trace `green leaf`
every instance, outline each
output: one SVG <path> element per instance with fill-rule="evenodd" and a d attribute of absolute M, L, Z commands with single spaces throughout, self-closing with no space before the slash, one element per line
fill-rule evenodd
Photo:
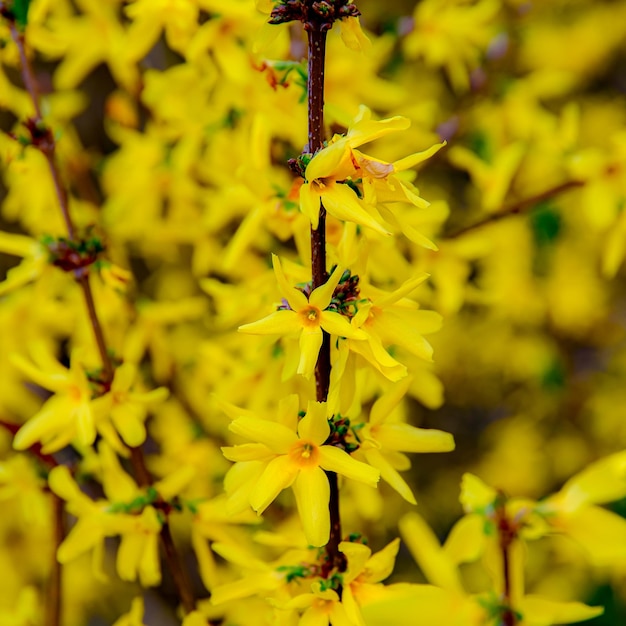
<path fill-rule="evenodd" d="M 28 12 L 31 0 L 14 0 L 13 7 L 12 11 L 15 17 L 17 24 L 23 29 L 27 25 L 28 17 Z"/>
<path fill-rule="evenodd" d="M 559 237 L 562 229 L 562 224 L 561 217 L 556 207 L 549 202 L 543 202 L 536 205 L 530 215 L 530 222 L 536 244 L 539 247 L 551 244 Z"/>

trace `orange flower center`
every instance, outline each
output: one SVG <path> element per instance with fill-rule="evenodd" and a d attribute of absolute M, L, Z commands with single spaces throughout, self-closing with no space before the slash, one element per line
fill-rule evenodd
<path fill-rule="evenodd" d="M 319 454 L 317 446 L 309 441 L 301 440 L 293 445 L 289 453 L 290 458 L 298 465 L 302 467 L 311 466 L 318 466 L 318 458 Z"/>
<path fill-rule="evenodd" d="M 316 307 L 310 306 L 303 309 L 299 312 L 300 316 L 301 316 L 303 325 L 310 327 L 319 326 L 319 319 L 321 315 L 321 311 Z"/>

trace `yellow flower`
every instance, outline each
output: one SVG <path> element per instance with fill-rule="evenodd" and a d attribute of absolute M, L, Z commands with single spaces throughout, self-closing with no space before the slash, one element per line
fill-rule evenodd
<path fill-rule="evenodd" d="M 48 265 L 48 253 L 44 245 L 35 239 L 27 236 L 10 233 L 0 232 L 0 251 L 4 253 L 22 257 L 23 261 L 17 266 L 8 271 L 6 279 L 0 283 L 0 297 L 12 290 L 23 286 L 40 277 Z"/>
<path fill-rule="evenodd" d="M 308 298 L 302 292 L 290 285 L 285 276 L 279 259 L 276 255 L 272 255 L 274 269 L 280 290 L 289 308 L 283 308 L 256 322 L 240 326 L 238 331 L 254 334 L 273 334 L 284 335 L 299 333 L 300 357 L 297 372 L 309 379 L 313 373 L 323 338 L 322 330 L 334 336 L 362 339 L 366 337 L 364 333 L 350 325 L 349 321 L 338 313 L 328 309 L 335 289 L 344 271 L 337 267 L 326 283 L 313 291 Z"/>
<path fill-rule="evenodd" d="M 360 306 L 353 323 L 366 332 L 369 344 L 374 354 L 379 354 L 383 344 L 399 346 L 425 361 L 432 361 L 432 347 L 422 335 L 438 331 L 441 326 L 441 317 L 437 312 L 420 310 L 418 303 L 404 297 L 409 294 L 428 278 L 428 274 L 421 274 L 405 281 L 401 286 L 392 292 L 385 292 L 370 285 L 362 290 L 362 295 L 367 296 L 368 291 L 372 294 L 367 304 Z M 359 346 L 351 345 L 352 348 L 359 353 Z"/>
<path fill-rule="evenodd" d="M 356 118 L 344 136 L 335 135 L 326 147 L 315 154 L 306 167 L 304 183 L 300 189 L 300 206 L 303 213 L 309 217 L 313 228 L 318 228 L 320 201 L 331 215 L 339 219 L 369 227 L 382 234 L 388 235 L 389 231 L 385 225 L 385 220 L 402 226 L 402 219 L 387 205 L 399 202 L 410 203 L 424 209 L 429 205 L 419 194 L 416 188 L 397 174 L 426 160 L 441 148 L 445 143 L 436 144 L 427 150 L 416 153 L 392 163 L 373 158 L 355 149 L 359 146 L 394 132 L 405 130 L 411 125 L 407 118 L 398 116 L 378 121 L 372 120 L 370 110 L 362 105 Z M 383 211 L 384 221 L 379 211 Z"/>
<path fill-rule="evenodd" d="M 435 534 L 418 514 L 411 513 L 400 519 L 400 532 L 409 549 L 428 581 L 434 586 L 413 585 L 413 591 L 408 590 L 402 599 L 372 604 L 367 607 L 366 617 L 368 625 L 375 626 L 382 623 L 379 618 L 391 609 L 393 604 L 400 615 L 392 622 L 398 626 L 427 626 L 444 623 L 448 626 L 486 626 L 501 616 L 503 608 L 501 597 L 493 593 L 473 595 L 467 593 L 463 588 L 457 567 L 458 562 L 446 548 L 441 546 Z M 535 596 L 523 596 L 523 565 L 521 549 L 511 550 L 512 607 L 520 615 L 519 626 L 550 626 L 587 620 L 602 614 L 602 607 L 592 607 L 576 602 L 558 602 Z M 402 614 L 408 612 L 420 616 L 412 621 L 404 621 Z"/>
<path fill-rule="evenodd" d="M 459 91 L 466 90 L 469 86 L 469 72 L 478 65 L 482 51 L 486 48 L 491 38 L 495 32 L 491 24 L 499 8 L 499 3 L 495 0 L 482 0 L 470 3 L 460 0 L 424 0 L 417 4 L 414 13 L 414 30 L 405 37 L 404 46 L 408 57 L 420 57 L 424 59 L 427 65 L 438 67 L 444 67 L 454 88 Z"/>
<path fill-rule="evenodd" d="M 502 148 L 492 162 L 487 162 L 469 149 L 459 145 L 452 147 L 448 154 L 450 162 L 455 166 L 466 170 L 470 175 L 474 184 L 482 194 L 482 207 L 485 211 L 494 212 L 501 209 L 509 191 L 515 175 L 519 168 L 526 151 L 525 145 L 520 141 L 509 144 Z"/>
<path fill-rule="evenodd" d="M 56 452 L 76 439 L 84 446 L 92 445 L 96 437 L 96 427 L 92 401 L 92 390 L 78 353 L 73 352 L 69 369 L 62 366 L 40 344 L 31 349 L 37 365 L 33 364 L 20 355 L 13 355 L 13 363 L 35 383 L 46 389 L 55 392 L 53 396 L 45 402 L 38 413 L 25 423 L 15 436 L 13 445 L 16 450 L 25 450 L 37 442 L 42 443 L 44 453 Z"/>
<path fill-rule="evenodd" d="M 31 525 L 38 525 L 45 528 L 49 523 L 50 512 L 48 495 L 44 492 L 45 482 L 41 475 L 41 470 L 30 455 L 14 454 L 9 458 L 0 462 L 0 501 L 6 509 L 17 513 L 16 508 L 20 507 L 22 518 Z"/>
<path fill-rule="evenodd" d="M 62 61 L 54 76 L 56 86 L 62 89 L 75 87 L 101 62 L 106 62 L 117 82 L 133 92 L 137 85 L 139 76 L 136 63 L 143 56 L 145 49 L 142 38 L 132 38 L 136 35 L 122 25 L 117 15 L 115 3 L 105 2 L 98 0 L 79 0 L 81 14 L 50 20 L 49 29 L 37 28 L 29 32 L 29 38 L 37 49 L 54 58 L 62 56 Z"/>
<path fill-rule="evenodd" d="M 352 626 L 357 626 L 357 623 L 350 619 L 343 604 L 336 591 L 329 589 L 323 590 L 320 583 L 313 583 L 311 593 L 300 594 L 281 607 L 281 609 L 304 611 L 298 622 L 299 626 Z"/>
<path fill-rule="evenodd" d="M 42 443 L 44 453 L 57 451 L 75 440 L 82 446 L 90 446 L 95 440 L 98 432 L 120 453 L 126 454 L 117 432 L 129 447 L 140 445 L 146 438 L 144 422 L 146 417 L 147 405 L 164 400 L 168 394 L 167 388 L 160 388 L 144 393 L 131 392 L 137 371 L 133 364 L 127 363 L 117 368 L 109 391 L 94 399 L 93 383 L 87 375 L 78 350 L 72 354 L 69 370 L 65 368 L 52 357 L 42 345 L 35 345 L 31 350 L 35 364 L 18 355 L 13 356 L 13 364 L 36 384 L 55 393 L 41 408 L 16 434 L 13 445 L 16 450 L 25 450 L 37 442 Z"/>
<path fill-rule="evenodd" d="M 381 582 L 392 574 L 400 544 L 400 539 L 395 539 L 374 555 L 369 547 L 361 543 L 341 542 L 338 549 L 346 555 L 347 561 L 347 570 L 342 575 L 343 592 L 342 597 L 342 603 L 350 619 L 359 626 L 365 626 L 365 621 L 360 607 L 396 591 L 396 585 L 384 586 Z"/>
<path fill-rule="evenodd" d="M 359 439 L 362 441 L 360 451 L 364 456 L 368 463 L 380 471 L 382 479 L 388 483 L 405 499 L 412 504 L 416 504 L 412 490 L 397 470 L 410 468 L 410 460 L 402 452 L 424 453 L 435 452 L 446 452 L 454 450 L 455 444 L 452 435 L 441 430 L 417 428 L 409 424 L 390 419 L 394 410 L 401 401 L 412 381 L 408 378 L 394 386 L 386 393 L 376 400 L 371 410 L 369 420 L 358 432 Z"/>
<path fill-rule="evenodd" d="M 339 21 L 341 37 L 347 48 L 358 51 L 364 51 L 371 48 L 371 41 L 363 31 L 358 17 L 348 17 Z"/>
<path fill-rule="evenodd" d="M 382 234 L 390 234 L 378 210 L 382 210 L 397 224 L 400 219 L 385 205 L 389 203 L 406 202 L 425 209 L 428 204 L 411 184 L 396 175 L 400 172 L 411 168 L 430 157 L 445 144 L 437 144 L 422 152 L 416 153 L 393 163 L 382 161 L 358 152 L 355 148 L 391 133 L 406 130 L 410 124 L 409 119 L 399 116 L 379 121 L 371 121 L 371 112 L 362 105 L 355 120 L 344 136 L 335 135 L 328 145 L 313 156 L 305 169 L 305 182 L 300 189 L 300 203 L 302 212 L 310 218 L 313 227 L 317 228 L 321 201 L 329 214 L 342 220 L 366 226 Z"/>
<path fill-rule="evenodd" d="M 158 545 L 162 522 L 160 515 L 152 504 L 160 499 L 167 501 L 178 495 L 193 477 L 194 470 L 188 466 L 184 466 L 146 490 L 140 489 L 135 482 L 122 468 L 114 450 L 103 440 L 99 446 L 99 455 L 102 483 L 106 498 L 93 501 L 81 491 L 66 466 L 58 466 L 51 471 L 49 477 L 50 489 L 67 502 L 67 511 L 79 519 L 57 550 L 57 557 L 60 563 L 67 563 L 89 550 L 94 549 L 94 570 L 102 578 L 102 561 L 104 557 L 104 538 L 119 535 L 121 540 L 116 559 L 116 569 L 121 579 L 128 581 L 139 580 L 143 586 L 154 586 L 160 584 L 161 574 Z"/>
<path fill-rule="evenodd" d="M 129 447 L 136 447 L 142 444 L 146 438 L 146 431 L 144 423 L 147 413 L 147 405 L 163 402 L 169 396 L 169 392 L 164 386 L 150 391 L 142 393 L 131 390 L 137 376 L 137 367 L 131 363 L 125 363 L 116 369 L 109 392 L 94 401 L 94 405 L 99 415 L 108 417 L 123 440 Z"/>
<path fill-rule="evenodd" d="M 249 500 L 252 508 L 261 514 L 284 488 L 291 486 L 294 492 L 299 513 L 307 540 L 313 546 L 324 546 L 330 534 L 329 503 L 330 490 L 326 470 L 375 486 L 379 478 L 379 472 L 370 466 L 354 459 L 344 451 L 332 445 L 324 445 L 331 431 L 326 414 L 326 403 L 309 402 L 306 414 L 294 428 L 267 420 L 246 416 L 235 419 L 229 427 L 232 431 L 256 443 L 224 448 L 224 454 L 229 460 L 248 462 L 257 459 L 263 462 L 264 468 L 250 494 Z"/>
<path fill-rule="evenodd" d="M 133 22 L 133 26 L 130 31 L 135 46 L 141 42 L 141 46 L 137 48 L 137 53 L 141 52 L 142 57 L 153 46 L 163 30 L 169 47 L 183 55 L 193 35 L 198 30 L 198 17 L 199 9 L 198 2 L 191 0 L 134 0 L 126 9 L 126 13 Z"/>

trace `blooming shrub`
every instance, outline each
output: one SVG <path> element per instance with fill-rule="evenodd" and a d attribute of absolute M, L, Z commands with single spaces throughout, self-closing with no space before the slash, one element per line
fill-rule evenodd
<path fill-rule="evenodd" d="M 622 412 L 624 364 L 625 151 L 623 66 L 626 7 L 625 1 L 428 0 L 391 2 L 328 0 L 0 0 L 0 376 L 0 568 L 0 626 L 149 625 L 422 626 L 545 626 L 583 622 L 616 626 L 626 621 L 623 581 L 626 556 L 626 433 Z"/>

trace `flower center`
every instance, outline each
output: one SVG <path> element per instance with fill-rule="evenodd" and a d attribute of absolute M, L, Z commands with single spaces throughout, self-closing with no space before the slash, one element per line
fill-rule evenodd
<path fill-rule="evenodd" d="M 311 466 L 318 466 L 318 447 L 314 444 L 308 441 L 299 441 L 293 445 L 289 453 L 292 460 L 302 467 Z"/>
<path fill-rule="evenodd" d="M 316 307 L 310 306 L 301 310 L 300 314 L 303 319 L 302 320 L 304 326 L 319 326 L 319 319 L 322 312 Z"/>

